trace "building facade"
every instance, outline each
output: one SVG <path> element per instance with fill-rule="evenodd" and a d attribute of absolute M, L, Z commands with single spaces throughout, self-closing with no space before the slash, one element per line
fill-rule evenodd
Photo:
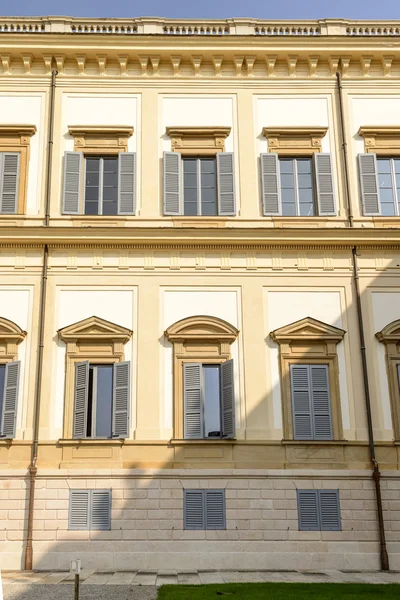
<path fill-rule="evenodd" d="M 0 18 L 0 381 L 1 435 L 0 547 L 2 568 L 69 569 L 70 559 L 81 558 L 83 567 L 105 569 L 278 569 L 377 569 L 400 566 L 400 23 L 331 21 L 270 23 L 247 19 L 203 22 L 157 19 L 105 20 L 53 18 Z"/>

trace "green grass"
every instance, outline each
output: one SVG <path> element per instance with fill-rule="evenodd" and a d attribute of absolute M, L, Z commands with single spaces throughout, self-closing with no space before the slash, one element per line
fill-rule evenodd
<path fill-rule="evenodd" d="M 237 584 L 205 585 L 199 586 L 167 585 L 159 588 L 158 600 L 307 600 L 311 599 L 316 600 L 400 600 L 400 585 L 394 584 L 377 585 L 367 584 L 340 584 L 324 583 L 318 584 L 280 583 L 241 583 Z"/>

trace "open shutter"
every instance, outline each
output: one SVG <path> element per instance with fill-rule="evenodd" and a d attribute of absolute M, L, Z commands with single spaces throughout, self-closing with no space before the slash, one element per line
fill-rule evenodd
<path fill-rule="evenodd" d="M 235 435 L 235 407 L 234 384 L 234 360 L 230 360 L 221 364 L 221 396 L 222 418 L 222 433 L 224 438 L 233 438 Z"/>
<path fill-rule="evenodd" d="M 113 367 L 113 431 L 112 433 L 113 437 L 125 438 L 129 437 L 129 419 L 130 389 L 130 363 L 128 360 L 127 362 L 115 363 Z"/>
<path fill-rule="evenodd" d="M 136 209 L 136 153 L 130 152 L 121 152 L 118 156 L 118 214 L 123 215 L 135 215 Z"/>
<path fill-rule="evenodd" d="M 263 215 L 265 216 L 272 215 L 281 215 L 282 211 L 281 202 L 281 191 L 280 174 L 278 154 L 274 153 L 261 153 L 260 158 L 262 191 Z"/>
<path fill-rule="evenodd" d="M 185 439 L 198 439 L 203 437 L 203 421 L 202 398 L 202 386 L 201 382 L 202 368 L 201 363 L 183 363 L 183 370 L 184 406 L 184 435 Z"/>
<path fill-rule="evenodd" d="M 319 490 L 320 520 L 321 518 L 321 530 L 326 531 L 340 531 L 341 529 L 340 509 L 339 496 L 339 490 Z"/>
<path fill-rule="evenodd" d="M 19 181 L 20 159 L 20 153 L 2 152 L 4 153 L 0 153 L 0 212 L 3 214 L 16 214 L 18 211 L 18 195 Z"/>
<path fill-rule="evenodd" d="M 90 490 L 70 490 L 69 511 L 69 530 L 89 530 L 89 514 L 90 494 Z"/>
<path fill-rule="evenodd" d="M 90 530 L 109 530 L 111 527 L 111 490 L 91 490 L 90 515 Z"/>
<path fill-rule="evenodd" d="M 177 215 L 181 214 L 181 154 L 178 152 L 164 152 L 163 164 L 164 204 L 164 215 Z"/>
<path fill-rule="evenodd" d="M 205 530 L 205 506 L 204 508 L 205 500 L 205 490 L 184 490 L 184 530 Z"/>
<path fill-rule="evenodd" d="M 301 440 L 308 440 L 313 439 L 313 434 L 311 408 L 311 399 L 308 365 L 291 365 L 290 369 L 291 381 L 292 403 L 294 439 Z"/>
<path fill-rule="evenodd" d="M 209 489 L 205 491 L 205 512 L 206 530 L 217 530 L 226 529 L 225 508 L 225 494 L 224 490 L 215 490 Z"/>
<path fill-rule="evenodd" d="M 367 154 L 362 153 L 358 155 L 361 195 L 364 215 L 378 215 L 381 213 L 377 167 L 376 155 L 372 153 Z"/>
<path fill-rule="evenodd" d="M 328 369 L 327 365 L 310 365 L 311 380 L 312 400 L 312 409 L 314 425 L 314 439 L 324 440 L 329 440 L 333 438 L 332 429 L 331 412 L 329 388 L 329 382 Z"/>
<path fill-rule="evenodd" d="M 3 413 L 1 417 L 1 437 L 10 438 L 14 438 L 16 430 L 16 420 L 18 401 L 19 382 L 20 372 L 20 361 L 6 363 L 3 399 Z"/>
<path fill-rule="evenodd" d="M 318 208 L 318 212 L 320 216 L 328 216 L 337 214 L 336 209 L 332 163 L 332 157 L 330 153 L 315 153 L 314 158 L 316 181 Z"/>
<path fill-rule="evenodd" d="M 318 503 L 318 490 L 297 490 L 298 517 L 299 529 L 301 531 L 315 531 L 320 530 Z"/>
<path fill-rule="evenodd" d="M 234 153 L 217 153 L 217 173 L 218 211 L 219 215 L 232 216 L 236 215 L 235 179 L 234 160 Z"/>
<path fill-rule="evenodd" d="M 85 438 L 87 429 L 87 413 L 88 399 L 89 377 L 89 361 L 75 364 L 75 381 L 74 404 L 74 413 L 73 436 L 75 438 Z"/>
<path fill-rule="evenodd" d="M 81 200 L 81 184 L 82 176 L 83 154 L 79 152 L 65 152 L 64 159 L 64 180 L 63 185 L 62 208 L 63 214 L 80 214 Z"/>

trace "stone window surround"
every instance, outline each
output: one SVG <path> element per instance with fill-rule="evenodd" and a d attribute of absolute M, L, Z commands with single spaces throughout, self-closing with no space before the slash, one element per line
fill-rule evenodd
<path fill-rule="evenodd" d="M 25 339 L 27 332 L 23 331 L 17 324 L 3 317 L 0 317 L 0 364 L 6 364 L 18 360 L 18 345 Z"/>
<path fill-rule="evenodd" d="M 400 126 L 361 126 L 358 131 L 358 135 L 364 138 L 364 147 L 365 153 L 374 153 L 378 156 L 386 157 L 395 156 L 400 156 Z"/>
<path fill-rule="evenodd" d="M 86 155 L 114 155 L 123 152 L 128 152 L 128 144 L 129 138 L 133 135 L 134 129 L 132 126 L 115 126 L 97 125 L 77 126 L 68 126 L 68 132 L 74 139 L 74 152 L 82 152 Z"/>
<path fill-rule="evenodd" d="M 312 318 L 308 317 L 270 332 L 270 337 L 279 345 L 283 424 L 283 441 L 294 441 L 290 373 L 290 365 L 295 364 L 323 364 L 328 366 L 333 437 L 333 441 L 343 440 L 343 431 L 340 402 L 339 373 L 337 350 L 337 344 L 344 339 L 345 331 Z M 309 444 L 309 440 L 302 442 L 296 439 L 296 443 Z"/>
<path fill-rule="evenodd" d="M 58 330 L 58 336 L 66 345 L 65 403 L 63 433 L 64 439 L 72 439 L 74 411 L 75 367 L 76 363 L 88 360 L 92 364 L 112 364 L 124 361 L 124 345 L 129 341 L 133 332 L 126 328 L 98 317 L 93 316 Z M 97 444 L 97 440 L 91 438 L 91 443 Z"/>
<path fill-rule="evenodd" d="M 328 127 L 310 127 L 306 126 L 292 127 L 263 127 L 262 134 L 268 141 L 268 152 L 277 153 L 278 155 L 291 156 L 312 156 L 313 154 L 322 152 L 322 139 L 328 131 Z"/>
<path fill-rule="evenodd" d="M 165 332 L 166 339 L 173 344 L 173 351 L 174 429 L 174 440 L 182 440 L 189 443 L 194 440 L 184 440 L 184 409 L 183 386 L 183 371 L 182 364 L 187 363 L 198 362 L 210 364 L 220 364 L 231 359 L 231 345 L 237 338 L 239 331 L 229 323 L 221 319 L 210 316 L 192 316 L 179 321 L 169 327 Z M 210 440 L 196 440 L 195 443 L 210 443 Z M 212 443 L 226 442 L 224 440 L 217 440 L 213 439 Z"/>
<path fill-rule="evenodd" d="M 395 441 L 400 441 L 400 384 L 398 374 L 398 365 L 400 365 L 400 319 L 392 322 L 385 326 L 381 331 L 376 333 L 377 339 L 385 345 L 385 349 L 390 399 L 392 415 L 394 435 Z"/>
<path fill-rule="evenodd" d="M 18 187 L 18 192 L 17 215 L 25 214 L 26 210 L 26 202 L 28 182 L 28 170 L 30 151 L 30 143 L 31 137 L 35 134 L 37 130 L 35 125 L 0 125 L 0 152 L 15 152 L 20 154 L 19 178 Z M 1 217 L 8 216 L 15 217 L 15 215 L 1 215 Z"/>
<path fill-rule="evenodd" d="M 225 152 L 225 139 L 230 135 L 231 127 L 206 126 L 202 127 L 172 126 L 166 127 L 166 133 L 171 139 L 171 150 L 175 152 L 180 152 L 182 156 L 214 156 L 219 152 Z"/>

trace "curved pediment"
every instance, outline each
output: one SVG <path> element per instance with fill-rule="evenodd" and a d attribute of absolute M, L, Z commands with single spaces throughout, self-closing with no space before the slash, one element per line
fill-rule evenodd
<path fill-rule="evenodd" d="M 390 323 L 383 328 L 382 331 L 375 333 L 378 340 L 385 343 L 390 341 L 395 342 L 400 342 L 400 318 Z"/>
<path fill-rule="evenodd" d="M 7 340 L 11 340 L 18 345 L 25 337 L 28 334 L 20 328 L 16 323 L 3 317 L 0 317 L 0 339 Z"/>
<path fill-rule="evenodd" d="M 337 343 L 341 341 L 346 333 L 344 330 L 315 319 L 311 317 L 307 317 L 300 320 L 275 330 L 270 333 L 271 338 L 278 343 L 304 340 L 311 341 L 333 341 Z"/>
<path fill-rule="evenodd" d="M 60 329 L 58 332 L 59 337 L 64 341 L 68 342 L 68 341 L 84 339 L 89 340 L 96 340 L 103 339 L 118 340 L 126 343 L 130 338 L 132 334 L 131 330 L 111 322 L 95 316 L 93 316 Z"/>
<path fill-rule="evenodd" d="M 167 339 L 172 342 L 188 340 L 219 340 L 231 343 L 237 338 L 239 331 L 228 322 L 218 318 L 210 316 L 192 316 L 179 321 L 169 327 L 165 332 Z"/>

